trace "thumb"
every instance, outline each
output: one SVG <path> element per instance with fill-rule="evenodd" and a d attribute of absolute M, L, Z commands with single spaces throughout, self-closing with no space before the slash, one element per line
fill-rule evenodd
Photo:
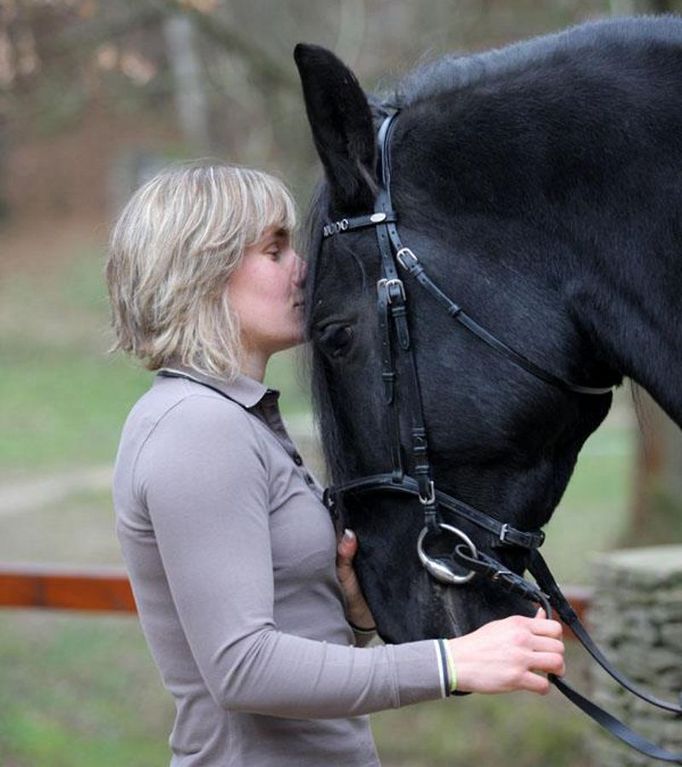
<path fill-rule="evenodd" d="M 542 619 L 546 618 L 546 614 L 543 608 L 539 607 L 537 612 L 534 618 L 538 618 Z"/>
<path fill-rule="evenodd" d="M 347 560 L 344 564 L 349 564 L 355 555 L 358 547 L 357 538 L 352 530 L 346 528 L 337 546 L 337 553 L 340 559 Z"/>

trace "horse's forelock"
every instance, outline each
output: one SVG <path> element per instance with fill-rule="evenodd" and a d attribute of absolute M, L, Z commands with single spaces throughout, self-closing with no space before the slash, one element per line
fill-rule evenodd
<path fill-rule="evenodd" d="M 311 344 L 306 360 L 310 375 L 313 410 L 320 434 L 328 471 L 331 477 L 337 478 L 345 475 L 347 471 L 346 460 L 342 447 L 341 430 L 332 401 L 329 381 L 324 356 Z M 305 222 L 303 241 L 303 249 L 308 267 L 305 288 L 305 318 L 306 336 L 310 338 L 315 285 L 320 267 L 320 254 L 323 240 L 322 233 L 323 224 L 327 221 L 330 204 L 330 195 L 327 182 L 319 182 L 314 191 Z"/>

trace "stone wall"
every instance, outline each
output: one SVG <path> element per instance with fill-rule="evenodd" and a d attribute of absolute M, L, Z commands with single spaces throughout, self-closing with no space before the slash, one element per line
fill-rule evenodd
<path fill-rule="evenodd" d="M 594 601 L 589 617 L 589 623 L 597 642 L 614 665 L 646 690 L 668 701 L 678 701 L 682 688 L 682 546 L 659 546 L 655 547 L 619 551 L 601 555 L 595 565 L 596 579 Z M 655 743 L 675 752 L 682 752 L 682 718 L 650 706 L 623 690 L 599 669 L 592 672 L 592 686 L 596 702 L 624 721 L 627 725 Z M 625 747 L 595 725 L 595 735 L 592 741 L 593 767 L 641 767 L 661 764 Z"/>

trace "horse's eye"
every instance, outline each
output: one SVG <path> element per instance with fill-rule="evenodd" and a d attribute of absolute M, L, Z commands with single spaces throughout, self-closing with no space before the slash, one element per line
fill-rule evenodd
<path fill-rule="evenodd" d="M 330 324 L 320 331 L 318 338 L 319 344 L 327 355 L 333 357 L 341 357 L 349 350 L 353 336 L 352 328 L 348 325 Z"/>

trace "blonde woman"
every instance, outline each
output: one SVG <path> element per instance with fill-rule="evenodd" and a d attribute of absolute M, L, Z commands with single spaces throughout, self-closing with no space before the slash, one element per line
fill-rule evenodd
<path fill-rule="evenodd" d="M 170 168 L 147 183 L 132 197 L 113 229 L 106 273 L 118 346 L 158 373 L 149 391 L 134 406 L 123 429 L 114 479 L 117 530 L 132 583 L 144 633 L 177 712 L 170 740 L 173 767 L 298 767 L 379 765 L 366 716 L 370 712 L 448 696 L 453 690 L 495 692 L 523 689 L 543 693 L 549 688 L 543 672 L 564 673 L 560 625 L 543 617 L 500 620 L 462 638 L 362 647 L 373 635 L 371 615 L 357 585 L 351 564 L 358 542 L 348 533 L 338 542 L 318 487 L 288 436 L 277 407 L 278 394 L 262 384 L 270 355 L 301 343 L 304 265 L 290 245 L 296 216 L 290 194 L 279 181 L 265 173 L 216 163 Z"/>

